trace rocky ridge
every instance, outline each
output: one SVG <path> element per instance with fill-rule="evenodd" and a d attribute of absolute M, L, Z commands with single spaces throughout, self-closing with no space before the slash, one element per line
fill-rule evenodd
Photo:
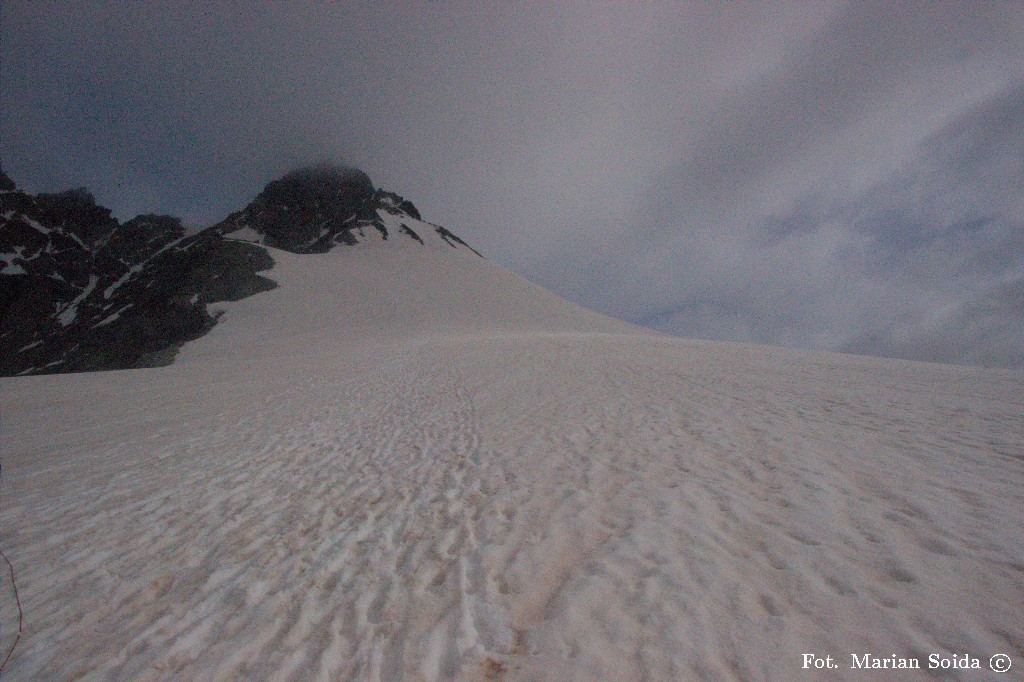
<path fill-rule="evenodd" d="M 332 165 L 297 170 L 269 184 L 247 207 L 199 233 L 189 235 L 176 217 L 143 214 L 121 224 L 84 189 L 33 196 L 18 190 L 13 181 L 0 172 L 0 376 L 45 374 L 170 365 L 178 348 L 210 331 L 218 319 L 207 310 L 207 304 L 238 300 L 275 287 L 275 282 L 259 274 L 275 264 L 266 246 L 298 253 L 323 253 L 339 246 L 352 246 L 369 237 L 411 239 L 423 244 L 422 232 L 429 229 L 452 248 L 470 248 L 443 227 L 424 222 L 413 204 L 396 194 L 375 188 L 365 172 Z"/>

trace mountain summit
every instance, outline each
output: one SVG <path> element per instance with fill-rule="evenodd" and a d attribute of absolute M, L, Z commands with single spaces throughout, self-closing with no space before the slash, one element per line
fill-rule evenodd
<path fill-rule="evenodd" d="M 394 193 L 374 188 L 369 176 L 355 168 L 330 165 L 322 165 L 292 171 L 280 179 L 272 182 L 243 210 L 232 214 L 212 229 L 230 238 L 241 239 L 296 253 L 325 253 L 340 244 L 354 245 L 367 236 L 367 230 L 375 231 L 381 239 L 387 240 L 394 231 L 425 244 L 419 232 L 426 230 L 436 234 L 451 246 L 469 247 L 463 241 L 441 226 L 424 222 L 413 203 Z M 416 231 L 412 228 L 413 223 L 420 225 Z"/>
<path fill-rule="evenodd" d="M 218 313 L 209 311 L 208 304 L 239 300 L 277 286 L 273 281 L 259 274 L 273 267 L 275 261 L 267 247 L 301 254 L 322 253 L 370 239 L 397 238 L 424 245 L 426 238 L 454 248 L 469 249 L 465 243 L 443 227 L 424 222 L 413 204 L 396 194 L 375 188 L 368 175 L 354 168 L 324 165 L 296 170 L 268 184 L 248 206 L 200 233 L 188 236 L 179 219 L 169 216 L 141 215 L 121 224 L 84 189 L 32 196 L 20 191 L 6 175 L 0 177 L 0 376 L 59 373 L 168 365 L 181 345 L 207 333 L 216 324 Z"/>

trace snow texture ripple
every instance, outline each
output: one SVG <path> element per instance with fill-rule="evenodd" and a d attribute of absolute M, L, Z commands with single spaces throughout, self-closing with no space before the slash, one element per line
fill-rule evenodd
<path fill-rule="evenodd" d="M 672 339 L 603 320 L 545 295 L 478 258 L 441 255 L 418 266 L 385 246 L 378 255 L 276 256 L 280 288 L 226 307 L 225 320 L 168 368 L 0 380 L 4 481 L 0 496 L 0 542 L 17 567 L 26 631 L 3 675 L 5 680 L 746 680 L 861 679 L 865 673 L 845 669 L 848 654 L 1006 653 L 1024 666 L 1024 379 L 1021 374 Z M 443 298 L 448 287 L 506 291 L 509 300 L 493 310 Z M 799 669 L 805 651 L 847 657 L 831 675 Z M 335 275 L 350 284 L 333 299 L 303 295 L 303 287 L 336 286 Z M 5 582 L 0 645 L 13 637 Z M 391 317 L 358 302 L 391 296 Z M 949 671 L 949 679 L 986 679 L 983 673 Z M 283 334 L 299 318 L 308 323 L 301 333 Z M 412 279 L 391 279 L 399 262 Z M 929 679 L 927 669 L 898 679 Z"/>

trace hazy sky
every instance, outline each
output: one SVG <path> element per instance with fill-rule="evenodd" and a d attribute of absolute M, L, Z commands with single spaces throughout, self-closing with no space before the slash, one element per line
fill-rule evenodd
<path fill-rule="evenodd" d="M 144 212 L 172 213 L 197 226 L 211 224 L 247 203 L 267 181 L 298 165 L 324 159 L 342 160 L 368 172 L 377 185 L 411 198 L 427 220 L 445 225 L 491 258 L 579 304 L 680 335 L 1024 368 L 1024 3 L 1020 2 L 532 2 L 319 3 L 2 1 L 0 155 L 5 171 L 28 192 L 86 186 L 122 219 Z"/>

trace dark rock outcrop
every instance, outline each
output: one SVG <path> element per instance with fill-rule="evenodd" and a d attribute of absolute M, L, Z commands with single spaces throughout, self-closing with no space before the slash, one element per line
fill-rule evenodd
<path fill-rule="evenodd" d="M 334 237 L 350 228 L 345 224 L 369 203 L 375 191 L 370 178 L 360 171 L 354 169 L 325 166 L 294 171 L 271 183 L 243 210 L 233 214 L 215 228 L 223 235 L 248 227 L 260 237 L 260 242 L 273 247 L 298 253 L 320 253 L 328 251 L 336 242 Z"/>
<path fill-rule="evenodd" d="M 420 214 L 412 202 L 396 194 L 375 188 L 367 175 L 356 169 L 334 166 L 320 166 L 298 170 L 270 183 L 244 210 L 234 213 L 213 228 L 221 234 L 230 237 L 243 231 L 249 241 L 297 253 L 325 253 L 340 244 L 353 245 L 366 235 L 366 230 L 375 230 L 386 241 L 391 235 L 379 212 L 421 220 Z M 417 238 L 410 230 L 408 235 Z"/>
<path fill-rule="evenodd" d="M 180 345 L 207 332 L 217 322 L 206 310 L 207 303 L 236 299 L 275 287 L 273 282 L 256 274 L 274 265 L 266 251 L 256 246 L 228 241 L 209 231 L 188 237 L 176 217 L 145 215 L 121 224 L 83 190 L 33 197 L 12 189 L 0 193 L 0 366 L 0 375 L 34 374 L 113 369 L 166 364 Z"/>

